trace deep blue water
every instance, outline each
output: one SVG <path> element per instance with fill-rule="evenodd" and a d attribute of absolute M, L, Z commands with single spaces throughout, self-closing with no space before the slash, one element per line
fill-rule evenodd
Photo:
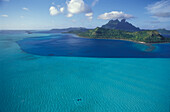
<path fill-rule="evenodd" d="M 148 50 L 146 49 L 151 49 L 150 46 L 149 46 L 128 41 L 116 40 L 96 39 L 92 39 L 82 38 L 69 34 L 55 34 L 57 35 L 52 35 L 44 37 L 28 38 L 26 38 L 17 42 L 23 51 L 33 54 L 45 56 L 61 56 L 82 57 L 90 57 L 119 58 L 170 58 L 170 44 L 153 44 L 152 46 L 156 48 L 152 50 Z"/>
<path fill-rule="evenodd" d="M 26 52 L 23 52 L 17 42 L 25 43 L 24 47 L 31 51 L 35 48 L 35 53 L 37 53 L 37 48 L 42 52 L 44 48 L 42 45 L 43 41 L 49 51 L 48 46 L 56 46 L 52 44 L 59 44 L 59 46 L 65 46 L 60 44 L 60 42 L 68 46 L 76 45 L 77 41 L 82 43 L 82 47 L 86 46 L 86 47 L 90 46 L 88 39 L 82 39 L 70 36 L 71 35 L 64 36 L 60 34 L 53 36 L 50 34 L 27 34 L 20 32 L 15 33 L 11 32 L 11 33 L 0 34 L 0 112 L 169 112 L 170 96 L 170 58 L 99 58 L 60 56 L 47 56 Z M 96 42 L 117 44 L 121 47 L 120 43 L 125 43 L 132 46 L 127 48 L 132 50 L 136 49 L 143 52 L 147 49 L 147 46 L 124 41 L 115 41 L 111 42 L 100 40 L 92 40 L 90 44 L 97 44 L 94 46 L 100 46 Z M 169 49 L 161 49 L 168 46 L 167 44 L 155 44 L 156 48 L 153 52 L 167 52 Z M 74 52 L 72 47 L 68 51 Z M 68 47 L 60 48 L 60 50 L 69 48 Z M 79 50 L 75 52 L 81 51 L 81 54 L 83 49 Z M 67 39 L 62 40 L 65 36 Z M 100 50 L 93 46 L 98 51 Z M 46 55 L 47 50 L 45 50 L 45 55 Z M 84 43 L 88 41 L 88 44 Z"/>
<path fill-rule="evenodd" d="M 164 37 L 169 38 L 170 38 L 170 35 L 163 35 Z"/>

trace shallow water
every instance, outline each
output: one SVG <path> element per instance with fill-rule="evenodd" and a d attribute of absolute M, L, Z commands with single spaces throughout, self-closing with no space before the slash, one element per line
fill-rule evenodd
<path fill-rule="evenodd" d="M 0 112 L 33 112 L 37 111 L 42 112 L 114 112 L 169 112 L 170 96 L 170 71 L 169 66 L 170 62 L 170 58 L 96 58 L 74 57 L 62 57 L 33 55 L 22 51 L 16 42 L 25 38 L 32 37 L 45 37 L 49 34 L 22 34 L 10 35 L 4 34 L 0 36 L 0 90 Z"/>

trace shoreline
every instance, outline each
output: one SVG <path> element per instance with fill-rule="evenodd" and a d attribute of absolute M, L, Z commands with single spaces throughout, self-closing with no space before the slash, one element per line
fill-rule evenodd
<path fill-rule="evenodd" d="M 93 38 L 77 35 L 79 34 L 69 33 L 67 34 L 72 34 L 80 38 L 84 38 L 93 39 L 99 39 L 112 40 L 118 40 L 127 41 L 135 43 L 142 44 L 146 45 L 148 48 L 147 48 L 143 51 L 149 52 L 153 51 L 156 47 L 152 45 L 155 44 L 161 44 L 170 43 L 170 42 L 162 42 L 152 43 L 148 43 L 140 41 L 137 41 L 125 39 L 117 39 L 103 38 Z"/>
<path fill-rule="evenodd" d="M 125 39 L 119 39 L 105 38 L 94 38 L 86 37 L 75 34 L 76 36 L 84 38 L 93 39 L 100 39 L 113 40 L 119 40 L 128 41 L 136 43 L 145 44 L 159 44 L 170 43 L 170 42 L 162 42 L 152 43 L 148 43 L 140 41 L 137 41 Z M 71 34 L 72 34 L 72 33 L 71 32 Z"/>
<path fill-rule="evenodd" d="M 118 40 L 127 41 L 135 43 L 147 45 L 145 46 L 149 47 L 145 49 L 145 51 L 150 52 L 154 50 L 155 48 L 156 47 L 151 44 L 162 44 L 160 43 L 148 43 L 140 41 L 136 41 L 124 39 L 114 39 L 102 38 L 98 38 L 96 39 L 100 39 L 113 40 Z M 95 39 L 97 38 L 92 38 L 80 36 L 81 35 L 73 34 L 81 38 Z M 170 42 L 165 42 L 168 43 Z M 70 34 L 72 34 L 71 32 Z"/>
<path fill-rule="evenodd" d="M 100 39 L 113 40 L 120 40 L 129 41 L 142 44 L 159 44 L 170 43 L 170 42 L 159 42 L 151 43 L 147 43 L 142 41 L 138 41 L 125 39 L 119 39 L 105 38 L 92 38 L 84 36 L 81 36 L 77 34 L 72 33 L 68 33 L 66 32 L 64 33 L 71 34 L 76 35 L 76 36 L 84 38 L 93 39 Z"/>

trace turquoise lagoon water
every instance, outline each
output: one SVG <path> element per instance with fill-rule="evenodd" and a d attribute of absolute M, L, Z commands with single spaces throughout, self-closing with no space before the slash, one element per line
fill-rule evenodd
<path fill-rule="evenodd" d="M 168 58 L 93 58 L 81 57 L 43 56 L 30 54 L 22 51 L 16 42 L 25 38 L 32 37 L 49 36 L 49 34 L 32 34 L 30 35 L 22 33 L 16 34 L 0 34 L 0 108 L 0 112 L 169 112 L 170 104 L 170 59 Z"/>

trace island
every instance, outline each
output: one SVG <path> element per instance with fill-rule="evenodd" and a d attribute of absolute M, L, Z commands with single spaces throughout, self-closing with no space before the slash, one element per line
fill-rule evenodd
<path fill-rule="evenodd" d="M 120 21 L 118 20 L 112 20 L 107 23 L 108 24 L 101 26 L 103 27 L 98 27 L 94 29 L 84 30 L 73 30 L 66 33 L 70 33 L 75 34 L 81 37 L 97 39 L 114 39 L 125 40 L 137 42 L 144 43 L 161 43 L 170 42 L 170 38 L 167 38 L 163 36 L 156 30 L 142 30 L 138 28 L 127 22 L 124 19 Z"/>

